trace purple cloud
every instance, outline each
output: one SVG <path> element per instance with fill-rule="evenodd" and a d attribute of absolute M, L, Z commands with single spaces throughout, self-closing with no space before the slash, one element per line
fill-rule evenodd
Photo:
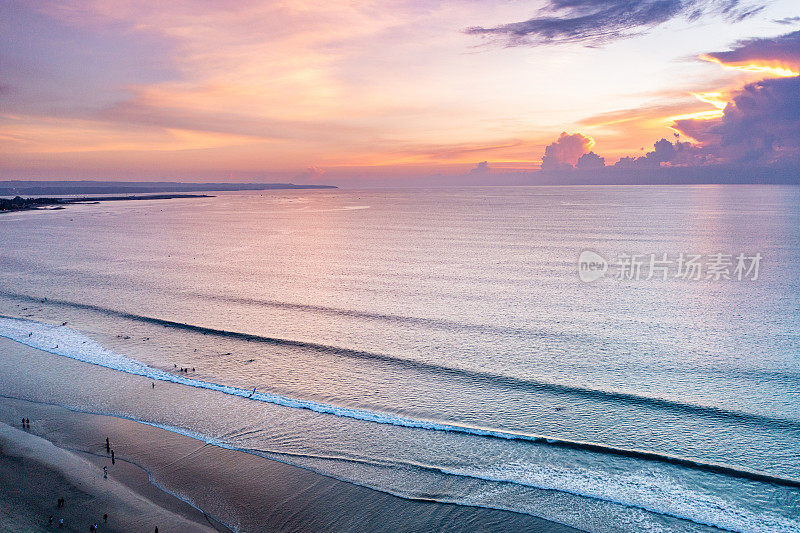
<path fill-rule="evenodd" d="M 704 54 L 705 57 L 711 58 L 725 64 L 732 65 L 754 63 L 788 66 L 800 65 L 800 30 L 794 32 L 770 38 L 755 38 L 737 41 L 730 51 L 716 52 Z"/>
<path fill-rule="evenodd" d="M 704 149 L 689 142 L 681 142 L 677 135 L 674 143 L 664 138 L 654 143 L 654 149 L 639 157 L 623 157 L 613 166 L 621 169 L 648 169 L 659 168 L 663 166 L 697 166 L 709 163 L 709 159 Z"/>
<path fill-rule="evenodd" d="M 605 158 L 592 151 L 580 156 L 575 166 L 578 170 L 591 170 L 605 167 Z"/>
<path fill-rule="evenodd" d="M 554 43 L 583 42 L 593 45 L 600 45 L 644 33 L 653 27 L 679 17 L 692 21 L 708 16 L 721 16 L 730 21 L 739 21 L 749 17 L 763 9 L 763 5 L 743 5 L 742 0 L 550 0 L 546 6 L 539 10 L 538 16 L 519 22 L 490 27 L 470 27 L 465 33 L 500 38 L 510 46 L 550 44 Z"/>
<path fill-rule="evenodd" d="M 547 171 L 569 170 L 573 168 L 582 156 L 588 152 L 590 148 L 594 145 L 594 141 L 580 133 L 569 134 L 563 131 L 557 140 L 552 143 L 545 148 L 545 153 L 542 160 L 542 170 Z"/>
<path fill-rule="evenodd" d="M 737 93 L 725 109 L 723 117 L 713 120 L 684 120 L 676 122 L 676 128 L 699 141 L 707 152 L 719 161 L 757 164 L 782 165 L 800 163 L 800 76 L 790 78 L 768 79 L 747 85 Z"/>
<path fill-rule="evenodd" d="M 486 174 L 490 172 L 488 161 L 482 161 L 477 164 L 474 168 L 470 170 L 470 174 Z"/>
<path fill-rule="evenodd" d="M 790 17 L 785 17 L 781 19 L 777 19 L 773 21 L 776 23 L 786 25 L 792 25 L 800 23 L 800 16 L 794 16 Z"/>

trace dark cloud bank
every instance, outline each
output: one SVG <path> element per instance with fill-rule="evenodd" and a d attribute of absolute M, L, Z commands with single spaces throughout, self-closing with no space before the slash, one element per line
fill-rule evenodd
<path fill-rule="evenodd" d="M 800 30 L 791 33 L 769 38 L 755 38 L 737 41 L 731 49 L 727 51 L 709 53 L 704 55 L 726 64 L 745 64 L 755 62 L 772 66 L 800 66 Z"/>
<path fill-rule="evenodd" d="M 763 2 L 751 3 L 740 0 L 550 0 L 548 4 L 537 12 L 535 16 L 526 20 L 490 27 L 475 26 L 464 30 L 469 34 L 495 38 L 509 46 L 535 45 L 559 43 L 580 42 L 590 45 L 601 45 L 616 40 L 641 34 L 656 26 L 677 18 L 693 21 L 710 16 L 718 16 L 730 21 L 740 21 L 753 15 L 763 9 Z"/>
<path fill-rule="evenodd" d="M 560 137 L 546 148 L 542 168 L 544 177 L 562 182 L 621 182 L 642 183 L 663 182 L 686 183 L 726 182 L 741 183 L 800 183 L 800 77 L 764 79 L 748 85 L 735 94 L 724 110 L 722 118 L 708 120 L 683 120 L 675 122 L 675 129 L 694 139 L 697 143 L 681 141 L 677 134 L 675 140 L 661 139 L 655 143 L 652 150 L 638 157 L 625 157 L 608 167 L 602 157 L 586 149 L 577 158 L 574 151 L 565 150 L 564 144 L 575 144 L 574 139 L 583 135 L 562 133 Z"/>

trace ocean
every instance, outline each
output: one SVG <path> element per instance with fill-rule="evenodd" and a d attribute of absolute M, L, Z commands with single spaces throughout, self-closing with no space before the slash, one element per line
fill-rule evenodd
<path fill-rule="evenodd" d="M 60 387 L 45 394 L 70 408 L 130 418 L 399 496 L 518 511 L 592 532 L 643 531 L 800 531 L 800 187 L 720 185 L 716 186 L 488 187 L 437 189 L 275 191 L 219 194 L 212 198 L 116 202 L 0 215 L 0 335 L 52 353 L 54 370 L 65 357 L 89 363 L 80 375 L 65 372 Z M 182 385 L 162 409 L 147 407 L 125 384 L 129 374 Z M 578 261 L 584 251 L 597 260 L 599 279 L 585 281 Z M 81 394 L 81 381 L 91 382 L 103 394 Z"/>

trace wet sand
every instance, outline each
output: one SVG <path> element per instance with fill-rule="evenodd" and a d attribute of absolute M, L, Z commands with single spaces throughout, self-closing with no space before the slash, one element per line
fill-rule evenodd
<path fill-rule="evenodd" d="M 47 531 L 51 530 L 92 531 L 95 523 L 99 531 L 155 531 L 156 526 L 161 531 L 226 531 L 183 502 L 159 490 L 149 482 L 146 473 L 137 467 L 115 469 L 117 474 L 105 477 L 100 461 L 92 461 L 83 454 L 63 449 L 25 429 L 0 424 L 0 501 L 2 529 L 10 531 Z M 43 410 L 29 408 L 25 410 L 41 415 Z M 5 412 L 9 406 L 7 400 L 2 407 Z M 63 505 L 58 501 L 63 498 Z"/>

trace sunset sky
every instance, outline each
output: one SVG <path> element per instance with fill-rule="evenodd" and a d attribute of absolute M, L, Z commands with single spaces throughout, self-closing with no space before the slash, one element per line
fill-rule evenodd
<path fill-rule="evenodd" d="M 629 155 L 620 165 L 644 162 L 658 139 L 681 140 L 655 165 L 709 165 L 725 163 L 796 166 L 800 160 L 800 12 L 796 0 L 765 2 L 742 0 L 559 0 L 499 1 L 492 0 L 280 1 L 174 0 L 6 1 L 0 6 L 0 179 L 156 179 L 325 182 L 517 171 L 539 169 L 547 149 L 552 168 L 576 165 L 578 157 L 592 150 L 609 166 Z M 581 165 L 596 164 L 594 156 L 585 158 Z"/>

